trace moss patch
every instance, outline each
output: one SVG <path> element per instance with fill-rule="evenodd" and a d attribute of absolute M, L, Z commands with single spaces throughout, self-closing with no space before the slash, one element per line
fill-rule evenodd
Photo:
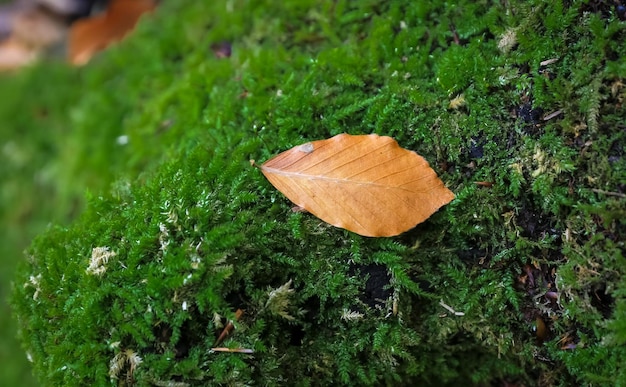
<path fill-rule="evenodd" d="M 17 276 L 13 299 L 21 337 L 42 383 L 53 385 L 119 385 L 294 384 L 303 385 L 409 383 L 430 385 L 489 384 L 562 385 L 625 382 L 624 226 L 626 170 L 624 113 L 624 47 L 619 38 L 625 28 L 614 6 L 576 2 L 417 4 L 413 2 L 282 2 L 276 5 L 233 1 L 208 5 L 191 2 L 164 3 L 155 18 L 142 24 L 137 34 L 81 70 L 62 69 L 66 77 L 76 77 L 85 93 L 74 100 L 67 143 L 75 151 L 55 154 L 57 190 L 74 178 L 93 192 L 83 213 L 71 226 L 52 226 L 34 241 Z M 367 239 L 327 225 L 309 215 L 290 212 L 291 205 L 247 161 L 262 161 L 292 146 L 343 132 L 389 135 L 426 157 L 458 198 L 425 223 L 397 238 Z M 255 350 L 253 355 L 210 351 L 223 326 L 239 308 L 245 311 L 224 346 Z M 210 45 L 228 40 L 233 46 L 231 58 L 215 58 Z"/>

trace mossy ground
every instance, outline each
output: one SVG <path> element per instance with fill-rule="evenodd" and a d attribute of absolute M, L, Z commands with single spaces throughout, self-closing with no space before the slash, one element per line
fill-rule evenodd
<path fill-rule="evenodd" d="M 2 219 L 5 225 L 3 285 L 8 282 L 21 248 L 49 222 L 65 225 L 48 227 L 29 248 L 15 280 L 13 301 L 22 339 L 40 382 L 52 385 L 109 385 L 111 360 L 120 358 L 119 383 L 264 383 L 268 384 L 393 383 L 500 385 L 506 382 L 528 385 L 626 385 L 626 284 L 624 278 L 626 131 L 623 108 L 626 68 L 623 38 L 626 27 L 614 5 L 597 2 L 462 2 L 458 3 L 287 1 L 274 4 L 250 1 L 211 2 L 165 1 L 152 19 L 144 21 L 132 37 L 79 70 L 49 62 L 2 80 L 3 166 Z M 392 239 L 362 238 L 299 213 L 248 164 L 249 158 L 261 161 L 292 146 L 344 132 L 388 135 L 426 157 L 458 198 L 413 231 Z M 209 353 L 220 326 L 238 308 L 246 310 L 227 346 L 255 349 L 255 355 Z M 112 253 L 101 276 L 86 272 L 95 248 L 107 246 Z M 216 58 L 210 47 L 225 40 L 234 46 L 231 58 Z M 128 349 L 144 360 L 132 371 L 124 355 Z M 293 292 L 277 290 L 290 281 Z M 7 346 L 11 361 L 18 350 Z M 464 314 L 457 316 L 441 304 Z"/>

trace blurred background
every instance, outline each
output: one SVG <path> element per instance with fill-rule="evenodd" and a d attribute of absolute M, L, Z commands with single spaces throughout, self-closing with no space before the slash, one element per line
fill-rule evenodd
<path fill-rule="evenodd" d="M 93 101 L 86 91 L 95 86 L 121 91 L 113 73 L 105 71 L 94 77 L 82 68 L 95 54 L 127 36 L 144 13 L 151 12 L 158 4 L 151 0 L 0 0 L 0 180 L 0 219 L 3 231 L 0 235 L 0 386 L 34 386 L 39 385 L 31 375 L 30 365 L 16 338 L 18 327 L 11 315 L 9 300 L 12 286 L 24 286 L 12 283 L 14 272 L 25 255 L 24 251 L 35 236 L 51 224 L 66 224 L 81 211 L 86 191 L 102 189 L 110 183 L 116 167 L 107 155 L 123 142 L 123 137 L 109 148 L 90 149 L 76 145 L 98 139 L 98 133 L 73 129 L 93 127 L 90 112 L 96 106 L 111 110 L 109 126 L 123 121 L 124 108 L 111 92 L 111 100 Z M 88 153 L 90 169 L 81 168 Z"/>

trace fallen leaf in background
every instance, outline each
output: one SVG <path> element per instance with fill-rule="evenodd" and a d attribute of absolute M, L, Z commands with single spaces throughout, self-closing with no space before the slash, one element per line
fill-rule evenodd
<path fill-rule="evenodd" d="M 135 26 L 141 16 L 145 13 L 152 11 L 157 6 L 154 0 L 112 0 L 105 14 L 85 19 L 79 20 L 72 25 L 70 32 L 68 52 L 70 63 L 77 65 L 82 65 L 87 63 L 94 54 L 110 45 L 112 43 L 122 40 Z"/>
<path fill-rule="evenodd" d="M 397 235 L 410 229 L 427 219 L 442 206 L 450 202 L 455 196 L 441 181 L 425 159 L 414 152 L 401 148 L 395 140 L 388 136 L 340 134 L 330 139 L 311 142 L 297 146 L 267 161 L 259 167 L 270 183 L 297 205 L 302 207 L 327 223 L 367 236 L 376 237 Z"/>
<path fill-rule="evenodd" d="M 65 18 L 46 8 L 41 6 L 33 0 L 21 0 L 0 6 L 0 40 L 0 61 L 0 71 L 11 70 L 25 66 L 38 58 L 39 54 L 51 46 L 62 42 L 66 34 L 67 27 Z"/>
<path fill-rule="evenodd" d="M 1 42 L 0 43 L 0 71 L 5 71 L 19 68 L 32 62 L 37 56 L 38 53 L 15 38 L 8 38 Z"/>
<path fill-rule="evenodd" d="M 19 13 L 13 21 L 12 36 L 35 50 L 39 50 L 52 45 L 61 41 L 65 38 L 67 27 L 63 16 L 59 15 L 40 7 L 35 8 Z"/>
<path fill-rule="evenodd" d="M 14 19 L 17 15 L 25 10 L 31 9 L 34 5 L 34 0 L 18 0 L 10 3 L 4 4 L 0 4 L 0 39 L 8 38 L 11 33 L 13 26 Z"/>

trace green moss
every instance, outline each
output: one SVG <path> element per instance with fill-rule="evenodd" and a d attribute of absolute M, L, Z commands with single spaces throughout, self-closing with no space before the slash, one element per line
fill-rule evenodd
<path fill-rule="evenodd" d="M 563 4 L 470 2 L 414 5 L 410 2 L 285 2 L 274 4 L 235 1 L 226 3 L 168 2 L 129 39 L 78 71 L 60 67 L 59 79 L 76 79 L 77 88 L 67 92 L 72 114 L 61 116 L 58 106 L 41 95 L 41 103 L 54 105 L 52 127 L 72 127 L 65 141 L 43 137 L 51 149 L 53 188 L 65 207 L 87 187 L 92 193 L 82 214 L 69 226 L 52 226 L 34 240 L 15 280 L 13 300 L 22 341 L 41 383 L 52 385 L 362 384 L 481 385 L 508 383 L 563 386 L 626 383 L 624 307 L 624 188 L 626 173 L 623 102 L 624 49 L 617 38 L 625 27 L 608 4 L 596 12 L 584 1 Z M 291 146 L 343 132 L 391 135 L 403 146 L 423 154 L 458 197 L 425 223 L 396 238 L 367 239 L 330 226 L 307 214 L 291 212 L 291 205 L 248 161 L 263 161 Z M 216 339 L 238 308 L 245 312 L 222 346 L 254 350 L 253 354 L 211 352 Z M 229 59 L 214 58 L 209 46 L 225 40 L 234 45 Z M 542 118 L 561 108 L 563 112 L 548 120 Z M 125 146 L 115 139 L 128 135 Z"/>

